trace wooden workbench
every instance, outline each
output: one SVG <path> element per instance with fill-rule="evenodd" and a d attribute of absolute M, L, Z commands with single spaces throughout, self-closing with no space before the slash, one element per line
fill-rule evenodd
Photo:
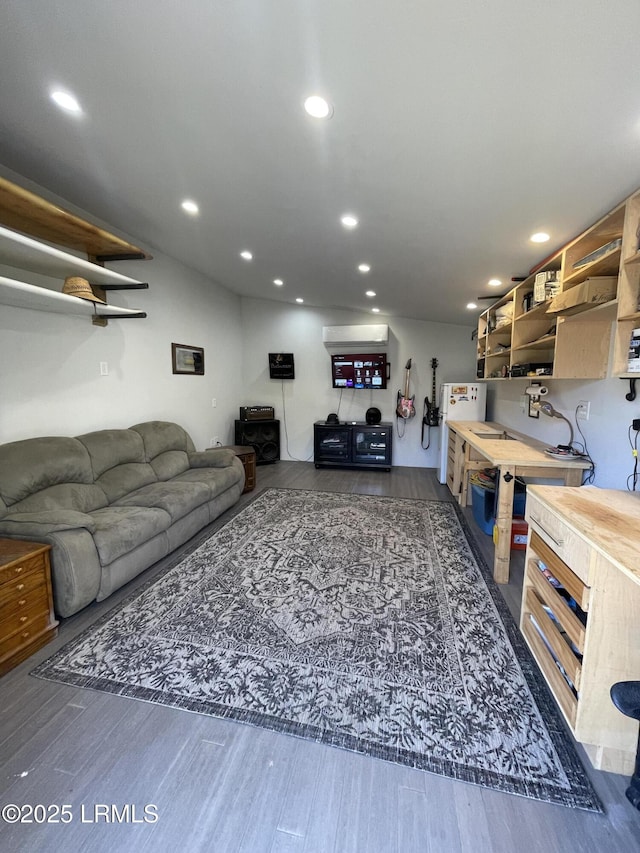
<path fill-rule="evenodd" d="M 559 479 L 567 486 L 581 486 L 584 469 L 590 468 L 590 463 L 581 459 L 572 460 L 556 459 L 543 452 L 549 445 L 495 422 L 461 421 L 450 421 L 449 426 L 449 454 L 447 484 L 462 506 L 466 506 L 468 502 L 468 477 L 470 472 L 488 467 L 498 468 L 498 502 L 494 532 L 494 579 L 499 583 L 508 583 L 509 575 L 514 487 L 516 477 L 533 477 Z"/>

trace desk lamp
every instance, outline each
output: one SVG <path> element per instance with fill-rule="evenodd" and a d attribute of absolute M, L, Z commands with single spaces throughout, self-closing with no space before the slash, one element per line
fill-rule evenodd
<path fill-rule="evenodd" d="M 572 424 L 564 415 L 559 412 L 547 401 L 542 402 L 536 401 L 532 407 L 537 410 L 550 417 L 558 418 L 563 420 L 568 424 L 570 431 L 570 440 L 568 445 L 558 445 L 559 450 L 571 451 L 573 450 L 572 445 L 573 445 L 574 435 Z"/>

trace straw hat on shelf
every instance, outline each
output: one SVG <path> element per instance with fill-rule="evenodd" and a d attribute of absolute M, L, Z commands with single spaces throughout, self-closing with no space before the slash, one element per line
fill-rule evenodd
<path fill-rule="evenodd" d="M 65 294 L 102 304 L 106 304 L 105 300 L 98 297 L 94 294 L 87 279 L 77 276 L 72 276 L 65 279 L 62 291 Z"/>

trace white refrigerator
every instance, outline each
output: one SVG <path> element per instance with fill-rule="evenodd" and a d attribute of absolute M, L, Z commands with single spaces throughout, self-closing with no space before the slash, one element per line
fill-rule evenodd
<path fill-rule="evenodd" d="M 440 483 L 446 483 L 446 479 L 448 448 L 448 421 L 486 421 L 486 383 L 443 383 L 440 389 L 440 411 L 441 415 L 440 446 L 438 476 Z"/>

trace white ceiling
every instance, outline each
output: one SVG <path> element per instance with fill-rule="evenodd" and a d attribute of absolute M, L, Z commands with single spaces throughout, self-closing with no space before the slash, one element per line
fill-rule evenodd
<path fill-rule="evenodd" d="M 240 294 L 292 302 L 300 295 L 308 305 L 380 310 L 379 320 L 394 316 L 474 325 L 477 313 L 464 308 L 469 300 L 492 292 L 487 279 L 498 276 L 506 286 L 640 186 L 640 0 L 188 0 L 3 0 L 0 15 L 0 162 L 133 237 L 146 248 L 170 254 Z M 62 113 L 48 99 L 53 85 L 73 91 L 85 111 L 79 120 Z M 324 123 L 306 116 L 301 103 L 312 92 L 326 95 L 334 106 L 334 116 Z M 179 207 L 186 196 L 200 203 L 199 218 L 188 218 Z M 345 211 L 359 215 L 360 227 L 347 233 L 338 220 Z M 553 239 L 543 247 L 528 243 L 535 230 L 548 230 Z M 245 247 L 255 254 L 251 264 L 238 258 Z M 373 266 L 367 277 L 356 270 L 362 261 Z M 373 301 L 363 295 L 369 286 L 378 293 Z M 286 282 L 279 290 L 271 282 L 277 276 Z"/>

